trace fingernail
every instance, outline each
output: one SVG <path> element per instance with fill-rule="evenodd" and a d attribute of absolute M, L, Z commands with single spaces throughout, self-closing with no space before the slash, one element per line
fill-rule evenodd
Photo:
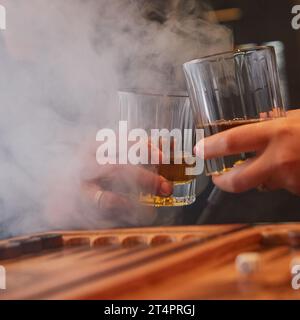
<path fill-rule="evenodd" d="M 172 191 L 172 188 L 169 182 L 165 181 L 163 181 L 160 186 L 160 194 L 164 196 L 168 196 L 171 195 Z"/>
<path fill-rule="evenodd" d="M 199 141 L 195 147 L 194 150 L 195 153 L 199 158 L 204 159 L 204 141 L 203 139 Z"/>

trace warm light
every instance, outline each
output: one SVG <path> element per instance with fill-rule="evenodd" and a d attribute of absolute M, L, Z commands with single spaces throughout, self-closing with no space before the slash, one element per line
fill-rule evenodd
<path fill-rule="evenodd" d="M 231 8 L 229 9 L 225 9 L 213 11 L 209 11 L 207 14 L 207 18 L 209 21 L 228 22 L 240 20 L 242 16 L 242 12 L 241 9 L 237 8 Z"/>

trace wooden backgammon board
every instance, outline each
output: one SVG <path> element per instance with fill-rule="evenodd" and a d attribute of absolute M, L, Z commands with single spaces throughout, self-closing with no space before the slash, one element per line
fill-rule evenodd
<path fill-rule="evenodd" d="M 147 228 L 117 229 L 93 231 L 73 231 L 39 234 L 0 241 L 0 265 L 5 266 L 7 279 L 7 290 L 0 290 L 0 299 L 300 299 L 300 291 L 292 288 L 291 264 L 295 262 L 300 255 L 300 224 L 282 224 L 278 225 L 259 225 L 255 226 L 239 225 L 163 227 Z"/>

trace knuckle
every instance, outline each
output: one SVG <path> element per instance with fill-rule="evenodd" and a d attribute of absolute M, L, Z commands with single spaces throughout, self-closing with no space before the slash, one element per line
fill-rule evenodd
<path fill-rule="evenodd" d="M 277 138 L 290 137 L 292 134 L 292 129 L 290 124 L 288 120 L 289 119 L 282 119 L 279 124 L 276 131 L 275 130 L 275 135 Z"/>
<path fill-rule="evenodd" d="M 300 185 L 299 184 L 298 178 L 296 173 L 297 169 L 297 165 L 296 161 L 293 157 L 288 154 L 284 154 L 277 158 L 277 160 L 275 166 L 275 170 L 274 175 L 276 175 L 283 186 L 284 186 L 288 189 L 291 188 L 295 188 Z"/>
<path fill-rule="evenodd" d="M 300 184 L 298 176 L 296 173 L 294 166 L 288 165 L 286 167 L 279 172 L 279 176 L 280 180 L 284 186 L 284 187 L 289 188 L 297 188 Z"/>
<path fill-rule="evenodd" d="M 290 174 L 292 174 L 294 170 L 296 162 L 296 160 L 293 154 L 292 154 L 286 149 L 284 150 L 280 150 L 277 154 L 275 158 L 275 169 L 285 175 Z"/>
<path fill-rule="evenodd" d="M 293 150 L 287 147 L 276 150 L 273 154 L 274 156 L 270 159 L 270 163 L 268 165 L 274 181 L 276 181 L 276 185 L 281 188 L 290 189 L 298 188 L 300 183 L 299 178 L 299 173 L 300 158 L 298 154 Z"/>
<path fill-rule="evenodd" d="M 109 192 L 105 192 L 102 197 L 101 202 L 99 204 L 100 208 L 104 210 L 102 211 L 109 211 L 113 210 L 116 205 L 116 201 L 115 196 L 113 193 Z"/>

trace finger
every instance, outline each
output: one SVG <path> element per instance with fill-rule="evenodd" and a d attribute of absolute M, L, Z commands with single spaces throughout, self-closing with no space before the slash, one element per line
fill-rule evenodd
<path fill-rule="evenodd" d="M 237 154 L 244 152 L 248 152 L 257 151 L 263 149 L 267 144 L 272 134 L 273 130 L 272 128 L 273 124 L 272 122 L 277 120 L 270 120 L 272 121 L 267 121 L 253 124 L 245 125 L 222 132 L 211 136 L 206 138 L 198 143 L 195 150 L 196 154 L 200 157 L 203 157 L 202 151 L 204 143 L 204 159 L 209 159 L 222 156 Z"/>
<path fill-rule="evenodd" d="M 92 166 L 92 164 L 88 170 L 89 174 L 84 176 L 88 176 L 90 180 L 103 186 L 104 188 L 109 189 L 109 188 L 115 191 L 123 192 L 134 191 L 140 191 L 149 192 L 157 194 L 164 196 L 169 196 L 172 192 L 172 184 L 165 179 L 164 177 L 160 176 L 156 173 L 139 166 L 135 165 L 96 165 Z M 92 175 L 95 178 L 91 179 Z"/>
<path fill-rule="evenodd" d="M 255 188 L 263 183 L 269 179 L 270 175 L 270 169 L 266 165 L 265 156 L 260 156 L 262 157 L 250 159 L 241 164 L 237 165 L 229 171 L 219 176 L 214 176 L 213 181 L 219 188 L 227 192 L 237 193 L 244 192 L 251 189 Z"/>
<path fill-rule="evenodd" d="M 82 165 L 80 169 L 80 175 L 82 179 L 86 180 L 90 180 L 95 178 L 95 172 L 99 171 L 98 175 L 102 173 L 101 167 L 102 168 L 106 166 L 104 172 L 105 174 L 107 167 L 107 172 L 109 175 L 109 164 L 113 170 L 117 165 L 119 158 L 115 159 L 115 163 L 111 164 L 112 163 L 99 164 L 97 161 L 96 152 L 96 148 L 93 148 L 90 143 L 87 147 L 81 149 L 80 161 Z M 147 146 L 148 159 L 147 157 L 146 160 L 148 164 L 152 164 L 153 159 L 158 162 L 153 164 L 157 164 L 162 163 L 163 156 L 162 151 L 158 148 L 160 147 L 153 144 L 150 139 L 149 141 L 145 141 L 145 145 Z M 127 164 L 118 166 L 121 168 Z"/>
<path fill-rule="evenodd" d="M 272 176 L 270 176 L 264 183 L 263 181 L 263 186 L 269 191 L 274 191 L 280 189 L 282 189 L 282 182 L 279 181 L 276 177 Z"/>
<path fill-rule="evenodd" d="M 95 184 L 91 183 L 84 183 L 81 189 L 83 194 L 90 202 L 94 206 L 101 211 L 105 212 L 107 211 L 111 212 L 115 210 L 122 210 L 122 211 L 133 208 L 131 201 L 123 196 L 106 191 L 99 186 Z"/>
<path fill-rule="evenodd" d="M 141 191 L 146 192 L 153 193 L 164 196 L 168 196 L 172 194 L 173 190 L 172 185 L 168 180 L 161 176 L 156 173 L 139 166 L 133 166 L 129 165 L 124 171 L 120 170 L 120 174 L 122 177 L 122 182 L 126 185 L 130 187 L 136 188 L 137 186 L 137 191 Z"/>
<path fill-rule="evenodd" d="M 83 195 L 85 196 L 89 203 L 93 205 L 99 214 L 99 219 L 102 218 L 108 219 L 117 223 L 130 226 L 133 225 L 147 225 L 152 224 L 156 217 L 156 211 L 154 208 L 141 206 L 139 202 L 138 198 L 128 198 L 127 195 L 123 195 L 104 190 L 100 187 L 94 184 L 84 183 L 82 186 Z"/>
<path fill-rule="evenodd" d="M 286 113 L 287 117 L 300 118 L 300 110 L 291 110 Z"/>
<path fill-rule="evenodd" d="M 292 183 L 292 184 L 287 183 L 283 183 L 282 179 L 281 178 L 276 176 L 275 178 L 271 177 L 270 179 L 263 183 L 263 185 L 268 191 L 272 191 L 281 189 L 285 189 L 291 193 L 299 196 L 300 194 L 300 185 Z"/>

